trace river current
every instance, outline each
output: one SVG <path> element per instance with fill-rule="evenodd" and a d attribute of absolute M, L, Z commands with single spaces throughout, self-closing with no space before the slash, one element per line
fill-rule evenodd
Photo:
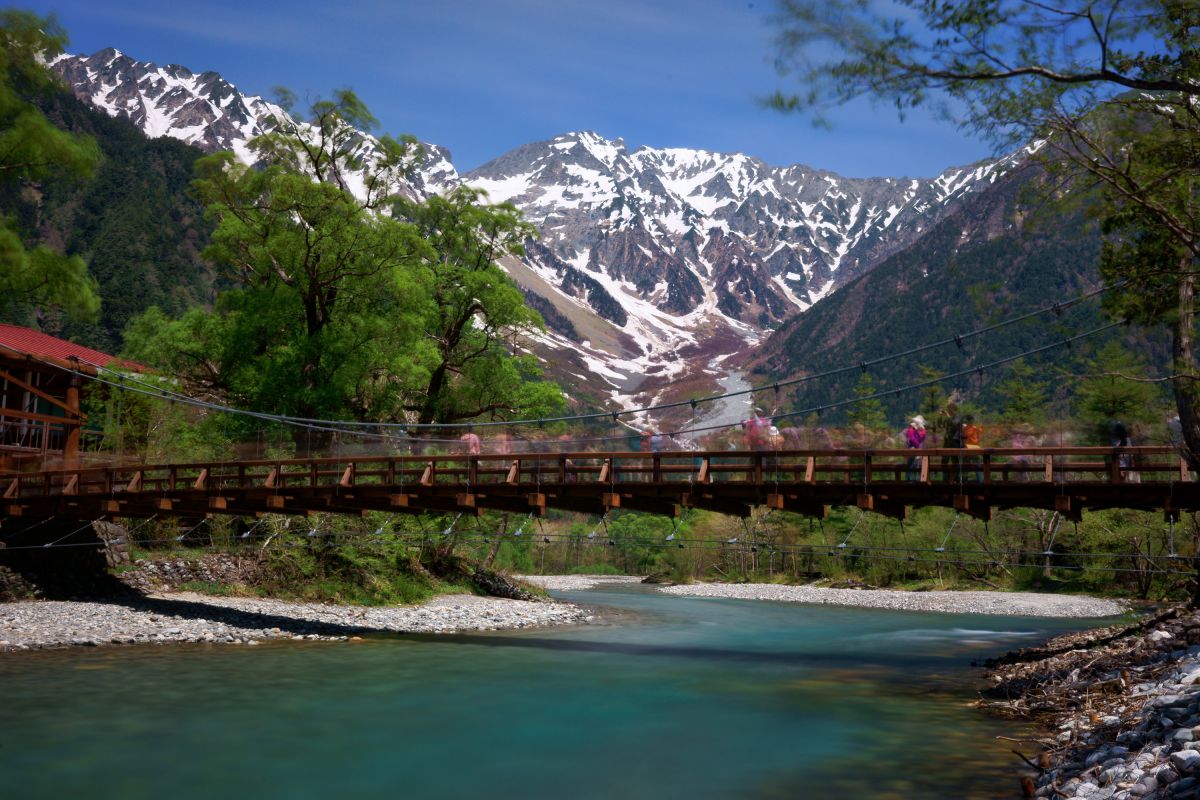
<path fill-rule="evenodd" d="M 964 616 L 667 596 L 629 585 L 557 596 L 600 607 L 609 624 L 564 629 L 439 636 L 378 636 L 359 642 L 279 642 L 256 646 L 178 646 L 11 653 L 0 659 L 3 718 L 0 763 L 7 798 L 466 798 L 1001 798 L 1018 796 L 1016 745 L 997 736 L 1020 737 L 1022 730 L 970 708 L 979 674 L 970 662 L 1082 626 L 1078 620 Z"/>

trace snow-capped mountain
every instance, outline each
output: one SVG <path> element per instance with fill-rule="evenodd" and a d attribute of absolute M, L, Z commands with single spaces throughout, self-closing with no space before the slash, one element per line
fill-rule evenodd
<path fill-rule="evenodd" d="M 113 116 L 126 118 L 151 138 L 166 136 L 194 145 L 206 152 L 229 150 L 248 163 L 253 163 L 255 156 L 247 145 L 250 140 L 268 130 L 270 119 L 287 113 L 278 105 L 258 96 L 244 95 L 213 70 L 197 74 L 180 65 L 159 66 L 149 62 L 138 61 L 110 47 L 91 56 L 61 55 L 50 65 L 69 85 L 76 96 Z M 435 145 L 423 143 L 424 157 L 413 179 L 413 190 L 420 197 L 458 185 L 458 174 L 451 162 L 449 152 Z M 364 142 L 368 148 L 372 138 L 368 135 Z"/>
<path fill-rule="evenodd" d="M 950 170 L 933 179 L 850 179 L 802 166 L 772 167 L 750 156 L 683 149 L 640 148 L 630 154 L 621 139 L 612 141 L 586 131 L 526 145 L 465 175 L 464 181 L 487 190 L 492 200 L 514 202 L 541 231 L 543 243 L 566 264 L 622 285 L 622 291 L 678 317 L 712 309 L 751 328 L 768 327 L 807 308 L 837 287 L 911 242 L 968 192 L 989 184 L 1010 167 L 1010 159 Z"/>
<path fill-rule="evenodd" d="M 511 201 L 542 231 L 522 260 L 506 259 L 504 265 L 551 324 L 537 346 L 553 353 L 553 372 L 595 399 L 625 406 L 708 392 L 727 379 L 722 361 L 897 251 L 911 244 L 969 194 L 992 183 L 1012 166 L 1013 158 L 948 171 L 933 179 L 850 179 L 802 166 L 772 167 L 748 155 L 643 147 L 629 153 L 623 142 L 585 131 L 525 145 L 461 177 L 445 149 L 429 143 L 410 190 L 420 198 L 466 183 L 486 190 L 492 202 Z M 125 117 L 150 137 L 171 136 L 208 151 L 229 149 L 250 163 L 254 157 L 247 143 L 284 110 L 261 97 L 245 96 L 215 72 L 194 73 L 179 65 L 157 66 L 108 49 L 89 56 L 61 55 L 52 65 L 79 98 L 114 116 Z"/>

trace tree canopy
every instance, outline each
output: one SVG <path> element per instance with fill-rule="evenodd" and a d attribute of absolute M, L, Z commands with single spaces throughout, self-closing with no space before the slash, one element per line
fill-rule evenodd
<path fill-rule="evenodd" d="M 36 192 L 32 182 L 54 174 L 82 177 L 90 175 L 99 158 L 99 149 L 91 138 L 70 134 L 54 126 L 32 102 L 61 88 L 46 66 L 46 59 L 62 52 L 67 37 L 52 16 L 44 19 L 26 11 L 2 10 L 0 18 L 0 181 Z M 65 256 L 45 245 L 26 247 L 26 236 L 11 217 L 0 217 L 0 310 L 15 306 L 58 307 L 78 317 L 92 317 L 100 307 L 93 280 L 88 276 L 86 265 L 79 256 Z"/>
<path fill-rule="evenodd" d="M 311 104 L 305 123 L 283 114 L 269 132 L 249 143 L 259 162 L 251 167 L 225 152 L 199 160 L 193 188 L 216 227 L 204 255 L 225 270 L 232 287 L 220 295 L 213 311 L 195 309 L 174 321 L 152 308 L 129 329 L 130 354 L 183 375 L 193 388 L 256 410 L 315 418 L 436 423 L 554 408 L 562 399 L 555 386 L 539 384 L 540 371 L 526 358 L 514 355 L 517 336 L 541 324 L 495 261 L 518 247 L 530 230 L 512 207 L 487 207 L 479 194 L 465 189 L 419 203 L 407 195 L 407 178 L 420 151 L 414 140 L 364 135 L 376 122 L 351 90 Z M 291 110 L 292 97 L 282 94 L 283 108 Z"/>
<path fill-rule="evenodd" d="M 399 201 L 396 212 L 412 221 L 435 254 L 429 265 L 432 274 L 434 306 L 424 320 L 424 340 L 432 345 L 435 356 L 424 390 L 407 409 L 418 414 L 418 422 L 455 421 L 484 416 L 502 417 L 521 406 L 534 415 L 549 412 L 561 406 L 560 394 L 554 385 L 529 380 L 541 373 L 534 356 L 515 356 L 522 335 L 541 325 L 540 315 L 526 304 L 523 294 L 498 265 L 498 258 L 522 254 L 522 242 L 536 234 L 512 204 L 484 205 L 481 191 L 463 187 L 422 202 Z"/>

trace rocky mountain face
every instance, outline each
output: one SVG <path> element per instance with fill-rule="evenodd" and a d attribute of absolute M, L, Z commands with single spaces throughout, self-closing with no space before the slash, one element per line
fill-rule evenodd
<path fill-rule="evenodd" d="M 851 179 L 803 166 L 772 167 L 750 156 L 683 149 L 640 148 L 630 154 L 622 140 L 611 141 L 585 131 L 525 145 L 463 176 L 464 181 L 487 190 L 491 200 L 513 202 L 541 229 L 542 241 L 565 265 L 607 278 L 621 293 L 650 303 L 676 317 L 713 310 L 752 329 L 763 330 L 809 307 L 835 289 L 916 240 L 967 195 L 991 184 L 1013 166 L 1014 158 L 949 170 L 934 179 Z"/>
<path fill-rule="evenodd" d="M 803 166 L 773 167 L 747 155 L 642 147 L 630 153 L 623 142 L 583 131 L 525 145 L 461 177 L 444 149 L 431 144 L 410 188 L 418 198 L 465 183 L 485 189 L 493 202 L 513 202 L 542 232 L 522 259 L 508 258 L 504 265 L 547 319 L 550 327 L 532 346 L 550 359 L 553 374 L 591 401 L 627 406 L 711 391 L 727 376 L 726 360 L 824 299 L 836 289 L 916 243 L 969 198 L 988 189 L 1012 169 L 1020 155 L 947 171 L 933 179 L 851 179 Z M 109 49 L 90 56 L 62 56 L 53 63 L 78 98 L 111 115 L 127 119 L 150 137 L 170 136 L 209 152 L 228 148 L 249 162 L 254 158 L 246 143 L 284 110 L 262 98 L 245 96 L 215 72 L 196 74 L 179 65 L 157 66 Z"/>

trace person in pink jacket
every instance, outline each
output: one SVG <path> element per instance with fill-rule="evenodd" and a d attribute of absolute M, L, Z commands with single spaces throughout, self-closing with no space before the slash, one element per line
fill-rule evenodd
<path fill-rule="evenodd" d="M 924 418 L 920 415 L 915 415 L 904 432 L 907 449 L 923 449 L 927 438 L 927 432 Z M 913 481 L 919 480 L 921 472 L 921 456 L 913 456 L 908 459 L 907 468 L 907 474 L 908 480 Z"/>

